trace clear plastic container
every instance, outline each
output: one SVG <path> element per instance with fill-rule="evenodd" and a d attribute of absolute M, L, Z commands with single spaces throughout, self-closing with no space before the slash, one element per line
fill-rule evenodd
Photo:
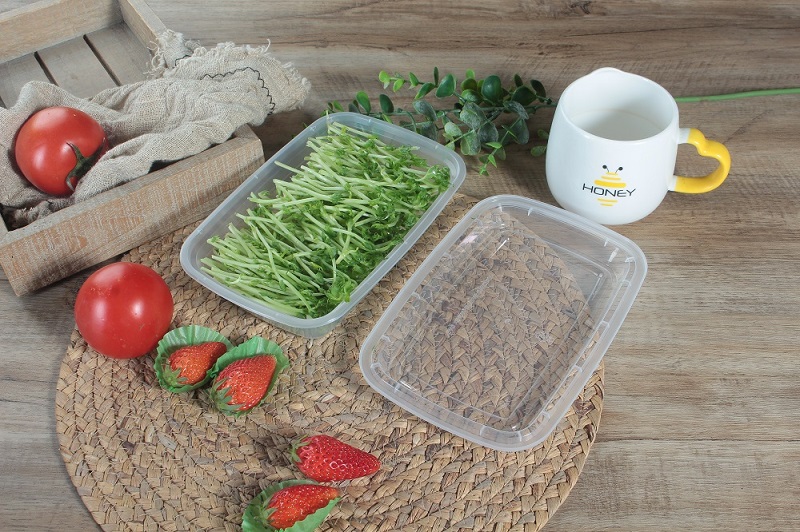
<path fill-rule="evenodd" d="M 463 438 L 500 451 L 519 451 L 538 445 L 550 435 L 593 374 L 625 318 L 643 282 L 647 267 L 643 252 L 628 239 L 600 225 L 563 210 L 526 198 L 504 195 L 482 200 L 450 231 L 399 292 L 366 339 L 360 353 L 360 367 L 367 382 L 381 394 L 413 414 Z"/>
<path fill-rule="evenodd" d="M 408 251 L 440 213 L 464 181 L 466 174 L 465 163 L 457 153 L 436 142 L 398 126 L 355 113 L 336 113 L 316 120 L 266 162 L 214 210 L 188 237 L 181 248 L 180 263 L 188 275 L 213 292 L 269 322 L 290 332 L 309 338 L 318 338 L 330 332 L 361 299 L 370 292 L 379 281 Z M 252 204 L 248 199 L 251 193 L 274 189 L 273 181 L 291 178 L 291 172 L 276 165 L 276 161 L 298 168 L 310 150 L 305 144 L 310 137 L 326 134 L 330 122 L 336 122 L 374 134 L 387 143 L 395 145 L 412 145 L 418 148 L 415 153 L 424 158 L 431 164 L 441 164 L 449 167 L 451 180 L 449 188 L 439 196 L 405 237 L 370 274 L 354 289 L 349 302 L 342 303 L 326 315 L 315 318 L 299 318 L 278 311 L 227 287 L 202 270 L 201 258 L 211 256 L 212 248 L 207 241 L 211 236 L 227 234 L 229 224 L 240 225 L 237 214 L 245 212 Z"/>

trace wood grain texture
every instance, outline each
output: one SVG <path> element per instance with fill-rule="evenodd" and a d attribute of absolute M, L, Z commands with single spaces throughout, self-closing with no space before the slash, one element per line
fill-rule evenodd
<path fill-rule="evenodd" d="M 248 127 L 241 127 L 229 141 L 75 205 L 66 208 L 17 230 L 9 231 L 5 224 L 0 224 L 0 263 L 3 273 L 17 295 L 23 295 L 124 252 L 142 243 L 203 217 L 263 162 L 261 142 Z M 156 35 L 164 30 L 163 24 L 142 0 L 120 0 L 111 9 L 120 15 L 112 25 L 91 31 L 96 25 L 87 21 L 72 29 L 76 32 L 70 39 L 51 46 L 44 46 L 53 40 L 46 35 L 28 43 L 37 51 L 0 64 L 0 74 L 5 74 L 0 84 L 0 102 L 12 104 L 25 83 L 31 80 L 50 81 L 75 96 L 89 98 L 104 90 L 145 79 L 151 55 L 149 50 Z M 58 2 L 43 2 L 11 12 L 6 16 L 6 27 L 19 18 L 21 24 L 35 15 L 44 18 L 55 16 L 58 8 L 71 11 L 63 13 L 64 20 L 71 21 L 73 10 L 82 7 L 62 0 Z M 101 10 L 103 2 L 94 2 L 88 7 Z"/>
<path fill-rule="evenodd" d="M 29 54 L 8 62 L 0 64 L 0 103 L 7 108 L 13 106 L 16 101 L 22 87 L 29 81 L 35 81 L 50 82 L 49 78 L 34 54 Z"/>
<path fill-rule="evenodd" d="M 27 4 L 12 10 L 0 9 L 0 62 L 5 62 L 46 47 L 72 39 L 75 35 L 79 35 L 116 24 L 122 20 L 118 0 L 43 0 Z"/>
<path fill-rule="evenodd" d="M 144 80 L 150 68 L 151 55 L 144 45 L 147 41 L 140 41 L 127 24 L 120 24 L 88 34 L 85 38 L 86 41 L 98 57 L 101 63 L 117 85 L 123 85 Z"/>
<path fill-rule="evenodd" d="M 77 38 L 57 45 L 40 50 L 38 54 L 55 84 L 72 94 L 80 98 L 89 98 L 104 90 L 118 85 L 110 75 L 87 42 L 82 38 Z M 77 69 L 76 65 L 81 65 Z"/>
<path fill-rule="evenodd" d="M 156 238 L 205 216 L 215 207 L 264 161 L 260 142 L 246 126 L 231 140 L 86 200 L 80 204 L 56 212 L 29 225 L 8 233 L 0 243 L 0 263 L 16 294 L 24 295 L 122 253 L 143 242 Z"/>
<path fill-rule="evenodd" d="M 140 42 L 144 44 L 148 49 L 155 49 L 156 37 L 167 29 L 165 25 L 157 15 L 152 10 L 148 4 L 139 0 L 120 0 L 119 4 L 123 20 L 125 24 L 132 32 Z"/>
<path fill-rule="evenodd" d="M 654 213 L 636 224 L 613 228 L 638 243 L 650 261 L 643 289 L 605 358 L 605 405 L 598 438 L 574 490 L 547 525 L 546 531 L 603 530 L 798 530 L 800 487 L 800 396 L 797 392 L 800 294 L 800 202 L 796 199 L 800 183 L 800 95 L 680 104 L 681 125 L 696 127 L 729 147 L 734 161 L 729 179 L 717 191 L 699 196 L 670 195 Z M 322 112 L 326 100 L 351 98 L 356 91 L 381 92 L 376 76 L 381 69 L 427 75 L 435 65 L 458 74 L 471 67 L 480 75 L 536 77 L 556 98 L 572 80 L 600 66 L 614 66 L 650 77 L 680 96 L 800 86 L 800 3 L 783 1 L 667 0 L 429 2 L 376 2 L 289 0 L 227 2 L 148 0 L 165 25 L 209 45 L 223 41 L 258 44 L 270 41 L 275 56 L 292 63 L 312 82 L 313 94 L 302 110 L 271 118 L 256 130 L 268 157 Z M 0 283 L 0 338 L 3 366 L 0 394 L 0 501 L 0 530 L 97 530 L 73 488 L 62 465 L 52 424 L 55 381 L 72 330 L 71 305 L 85 271 L 32 295 L 16 298 L 7 282 Z M 476 197 L 515 192 L 553 204 L 544 176 L 544 161 L 517 150 L 488 179 L 478 176 L 473 162 L 462 192 Z M 703 173 L 703 162 L 689 150 L 679 153 L 678 170 L 683 173 Z M 552 112 L 540 111 L 532 120 L 547 129 Z M 0 0 L 2 14 L 9 0 Z"/>

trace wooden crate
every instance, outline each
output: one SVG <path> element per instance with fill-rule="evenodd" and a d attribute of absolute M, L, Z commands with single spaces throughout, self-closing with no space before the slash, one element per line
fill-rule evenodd
<path fill-rule="evenodd" d="M 261 141 L 247 126 L 243 126 L 226 142 L 43 218 L 25 227 L 11 231 L 0 221 L 0 264 L 15 293 L 22 296 L 204 217 L 265 161 Z M 22 86 L 31 79 L 51 82 L 80 97 L 91 97 L 104 89 L 144 79 L 157 34 L 167 29 L 143 0 L 46 0 L 0 14 L 0 105 L 13 106 Z"/>

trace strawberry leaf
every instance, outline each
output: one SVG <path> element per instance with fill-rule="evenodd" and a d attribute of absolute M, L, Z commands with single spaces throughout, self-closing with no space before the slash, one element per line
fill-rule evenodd
<path fill-rule="evenodd" d="M 264 396 L 254 408 L 262 403 L 267 398 L 274 387 L 277 381 L 279 374 L 290 365 L 289 359 L 283 352 L 279 345 L 273 341 L 265 339 L 261 337 L 253 337 L 226 353 L 217 360 L 213 368 L 210 370 L 211 378 L 215 377 L 227 366 L 235 361 L 262 355 L 266 355 L 273 356 L 276 360 L 276 365 L 270 383 Z M 237 410 L 229 411 L 225 410 L 224 413 L 238 416 L 246 413 L 249 410 Z"/>
<path fill-rule="evenodd" d="M 222 342 L 231 350 L 235 348 L 228 339 L 218 332 L 209 328 L 197 325 L 190 325 L 171 330 L 160 340 L 156 347 L 157 355 L 154 362 L 154 369 L 160 385 L 165 389 L 173 393 L 183 393 L 200 388 L 208 383 L 213 376 L 210 371 L 205 379 L 193 385 L 178 386 L 174 385 L 176 375 L 169 365 L 169 356 L 178 349 L 182 347 L 201 344 L 208 342 Z"/>
<path fill-rule="evenodd" d="M 278 530 L 268 524 L 268 519 L 273 510 L 266 508 L 272 496 L 283 488 L 296 485 L 317 483 L 305 480 L 287 480 L 270 486 L 258 494 L 248 505 L 243 515 L 242 532 L 273 532 Z M 311 532 L 319 527 L 340 499 L 340 497 L 331 500 L 327 505 L 288 528 L 279 529 L 288 532 Z"/>

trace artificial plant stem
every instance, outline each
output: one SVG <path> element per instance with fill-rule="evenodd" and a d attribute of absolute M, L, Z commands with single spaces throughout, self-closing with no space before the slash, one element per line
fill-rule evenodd
<path fill-rule="evenodd" d="M 800 94 L 800 87 L 795 88 L 769 89 L 748 91 L 724 94 L 701 96 L 692 96 L 676 97 L 675 100 L 680 103 L 688 103 L 706 101 L 716 101 L 736 99 L 763 96 L 771 96 L 791 94 Z"/>

